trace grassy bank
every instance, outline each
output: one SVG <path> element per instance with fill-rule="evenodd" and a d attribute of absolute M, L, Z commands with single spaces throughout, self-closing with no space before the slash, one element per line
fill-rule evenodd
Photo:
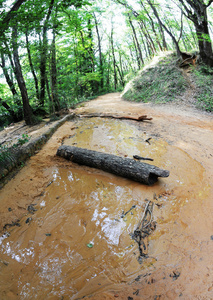
<path fill-rule="evenodd" d="M 194 102 L 196 106 L 204 110 L 213 111 L 213 69 L 200 65 L 193 67 L 189 67 L 190 76 L 179 67 L 179 61 L 177 57 L 174 53 L 168 52 L 156 57 L 138 73 L 138 75 L 127 84 L 122 94 L 123 98 L 130 101 L 142 102 L 165 103 L 177 100 L 183 95 L 185 91 L 193 86 Z M 193 80 L 193 84 L 189 82 Z"/>

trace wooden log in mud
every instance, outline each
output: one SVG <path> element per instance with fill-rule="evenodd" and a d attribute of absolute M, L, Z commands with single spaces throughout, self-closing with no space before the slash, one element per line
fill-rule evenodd
<path fill-rule="evenodd" d="M 57 155 L 78 164 L 100 169 L 107 172 L 123 177 L 139 182 L 144 184 L 151 185 L 157 182 L 158 177 L 169 177 L 169 171 L 161 169 L 153 165 L 136 161 L 133 159 L 120 157 L 115 155 L 100 152 L 71 146 L 61 145 L 57 151 Z"/>

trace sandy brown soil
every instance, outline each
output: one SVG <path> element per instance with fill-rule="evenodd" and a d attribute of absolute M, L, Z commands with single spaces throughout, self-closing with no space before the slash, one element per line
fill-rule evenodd
<path fill-rule="evenodd" d="M 159 262 L 159 269 L 156 263 L 154 270 L 150 275 L 145 274 L 145 279 L 140 279 L 141 283 L 133 282 L 134 291 L 140 291 L 140 297 L 133 296 L 133 299 L 180 299 L 209 299 L 213 299 L 213 235 L 213 220 L 212 216 L 213 208 L 213 130 L 213 115 L 200 112 L 188 103 L 186 107 L 182 104 L 160 105 L 130 103 L 122 100 L 119 94 L 111 95 L 100 97 L 96 100 L 90 102 L 84 107 L 79 109 L 79 111 L 90 113 L 97 112 L 111 113 L 118 112 L 119 114 L 140 115 L 146 114 L 154 119 L 152 122 L 147 122 L 144 127 L 149 134 L 154 137 L 161 138 L 170 144 L 182 150 L 201 165 L 205 170 L 205 182 L 208 192 L 202 200 L 198 198 L 195 200 L 192 190 L 191 194 L 193 201 L 186 205 L 176 221 L 174 223 L 179 224 L 174 227 L 171 223 L 166 230 L 176 231 L 173 238 L 177 239 L 168 246 L 167 252 L 169 261 L 172 255 L 179 256 L 178 263 L 174 266 L 171 258 L 171 270 L 168 266 L 163 266 Z M 181 276 L 176 280 L 172 279 L 172 275 L 176 270 L 180 270 Z M 126 299 L 126 291 L 124 287 L 124 291 L 118 295 L 123 299 Z M 191 175 L 196 171 L 191 166 L 185 165 L 186 169 L 190 168 Z M 179 255 L 184 248 L 184 255 Z M 184 229 L 185 235 L 180 232 Z M 197 178 L 198 184 L 201 179 Z M 160 241 L 158 247 L 162 246 Z M 189 186 L 189 190 L 194 188 Z"/>
<path fill-rule="evenodd" d="M 174 168 L 182 171 L 183 184 L 176 188 L 171 174 L 171 181 L 156 187 L 157 192 L 174 194 L 176 200 L 172 203 L 174 209 L 170 206 L 161 210 L 158 214 L 159 229 L 150 241 L 152 247 L 151 256 L 157 258 L 155 263 L 146 264 L 134 279 L 126 281 L 116 281 L 107 288 L 91 293 L 85 293 L 85 299 L 182 299 L 213 299 L 213 220 L 212 216 L 213 206 L 213 124 L 212 115 L 197 110 L 189 104 L 186 108 L 182 105 L 158 105 L 124 102 L 118 93 L 113 93 L 102 96 L 81 106 L 75 110 L 77 114 L 115 114 L 127 116 L 135 116 L 146 115 L 154 119 L 150 122 L 142 122 L 142 130 L 154 139 L 164 141 L 171 145 L 173 152 L 168 152 L 168 160 L 173 162 L 174 166 L 170 166 L 171 172 Z M 61 145 L 61 141 L 70 136 L 70 124 L 66 123 L 58 130 L 40 152 L 29 160 L 26 167 L 0 191 L 0 204 L 1 228 L 6 224 L 19 219 L 26 214 L 26 208 L 41 195 L 51 179 L 50 169 L 56 164 L 67 165 L 55 156 L 57 147 Z M 8 282 L 2 293 L 2 299 L 22 299 L 17 297 L 18 289 L 13 282 L 13 277 L 16 272 L 21 272 L 22 268 L 17 266 L 16 271 L 4 272 L 6 258 L 3 254 L 0 258 L 2 275 Z M 137 184 L 134 188 L 134 194 L 140 193 L 140 188 Z M 70 296 L 62 299 L 77 299 Z M 51 297 L 47 299 L 60 299 Z M 47 164 L 49 169 L 45 171 Z M 145 192 L 149 194 L 148 188 Z M 31 274 L 29 269 L 27 274 Z"/>

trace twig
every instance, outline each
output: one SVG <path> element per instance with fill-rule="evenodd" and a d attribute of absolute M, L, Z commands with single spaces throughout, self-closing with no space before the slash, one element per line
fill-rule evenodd
<path fill-rule="evenodd" d="M 144 160 L 153 161 L 155 160 L 151 158 L 147 158 L 136 155 L 133 155 L 133 158 L 139 160 Z"/>
<path fill-rule="evenodd" d="M 145 140 L 145 143 L 146 141 L 149 145 L 150 144 L 150 140 L 153 139 L 151 137 Z"/>
<path fill-rule="evenodd" d="M 141 263 L 143 257 L 147 257 L 148 253 L 148 241 L 147 239 L 148 237 L 155 228 L 156 226 L 155 222 L 153 222 L 153 208 L 154 204 L 152 201 L 148 201 L 146 205 L 143 213 L 142 218 L 136 229 L 132 235 L 132 237 L 137 243 L 139 248 L 139 252 L 140 254 L 138 259 L 139 263 Z M 149 212 L 149 218 L 147 221 L 147 215 Z"/>
<path fill-rule="evenodd" d="M 130 116 L 121 116 L 109 115 L 95 114 L 91 115 L 91 114 L 89 115 L 79 115 L 79 117 L 94 118 L 92 117 L 108 118 L 121 119 L 125 119 L 129 120 L 128 119 L 137 121 L 152 120 L 152 118 L 151 117 L 147 117 L 147 115 L 143 115 L 138 117 Z"/>
<path fill-rule="evenodd" d="M 124 210 L 122 213 L 121 218 L 124 218 L 130 211 L 136 207 L 136 205 L 133 205 L 128 211 L 124 213 Z"/>

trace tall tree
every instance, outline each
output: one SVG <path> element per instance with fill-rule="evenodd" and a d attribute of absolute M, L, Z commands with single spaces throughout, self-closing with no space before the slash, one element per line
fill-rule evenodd
<path fill-rule="evenodd" d="M 1 65 L 0 65 L 3 71 L 3 73 L 4 75 L 11 92 L 13 96 L 14 97 L 16 98 L 18 94 L 16 90 L 15 85 L 12 78 L 11 77 L 8 72 L 8 70 L 6 66 L 5 56 L 4 49 L 1 49 Z"/>
<path fill-rule="evenodd" d="M 28 0 L 17 0 L 13 5 L 11 8 L 1 20 L 0 18 L 0 36 L 2 36 L 4 32 L 9 26 L 9 24 L 10 20 L 14 18 L 17 14 L 17 12 L 22 4 Z"/>
<path fill-rule="evenodd" d="M 100 85 L 101 85 L 101 89 L 103 89 L 104 85 L 104 76 L 103 61 L 102 54 L 101 39 L 99 31 L 99 28 L 97 19 L 95 13 L 93 13 L 93 15 L 95 22 L 96 36 L 97 34 L 98 44 L 99 60 L 99 66 L 101 78 Z"/>
<path fill-rule="evenodd" d="M 30 48 L 30 44 L 28 34 L 29 36 L 28 29 L 27 27 L 26 30 L 25 34 L 26 40 L 26 44 L 27 52 L 28 56 L 29 64 L 31 71 L 35 84 L 36 96 L 39 101 L 40 96 L 39 95 L 39 87 L 38 80 L 34 67 L 32 60 L 32 57 Z"/>
<path fill-rule="evenodd" d="M 180 56 L 181 52 L 179 45 L 179 41 L 181 37 L 182 33 L 182 30 L 180 31 L 179 38 L 177 39 L 170 29 L 166 25 L 162 20 L 160 17 L 160 16 L 156 8 L 156 3 L 155 5 L 154 0 L 146 0 L 148 4 L 149 4 L 152 9 L 154 14 L 158 21 L 167 33 L 171 38 L 175 46 L 177 54 L 178 55 Z"/>
<path fill-rule="evenodd" d="M 142 64 L 144 64 L 143 57 L 142 58 L 142 53 L 139 41 L 138 40 L 135 28 L 131 19 L 130 14 L 128 14 L 130 26 L 131 26 L 134 38 L 138 53 L 138 61 L 139 69 L 140 69 Z"/>
<path fill-rule="evenodd" d="M 205 0 L 178 0 L 180 4 L 182 4 L 183 13 L 184 13 L 187 18 L 191 20 L 194 24 L 198 41 L 199 50 L 201 58 L 205 64 L 212 66 L 213 66 L 213 56 L 211 40 L 209 32 L 208 23 L 207 9 L 213 2 L 213 0 L 203 1 Z"/>
<path fill-rule="evenodd" d="M 57 15 L 57 9 L 55 12 L 53 23 L 53 28 L 52 33 L 53 37 L 51 47 L 51 53 L 50 66 L 51 84 L 51 95 L 53 106 L 53 112 L 54 112 L 56 108 L 57 112 L 60 108 L 60 105 L 58 97 L 57 77 L 57 70 L 56 51 L 56 31 L 57 25 L 56 21 Z"/>
<path fill-rule="evenodd" d="M 46 75 L 47 65 L 47 59 L 48 41 L 47 33 L 48 29 L 48 24 L 53 8 L 54 4 L 54 0 L 51 0 L 50 3 L 46 17 L 44 21 L 42 35 L 41 47 L 40 58 L 40 103 L 43 107 L 45 99 L 45 89 L 46 81 L 47 73 Z"/>
<path fill-rule="evenodd" d="M 113 26 L 112 24 L 111 31 L 110 40 L 112 53 L 113 61 L 114 78 L 114 88 L 116 91 L 118 81 L 117 77 L 116 64 L 115 51 L 114 47 L 113 32 Z"/>
<path fill-rule="evenodd" d="M 23 107 L 24 118 L 27 125 L 32 125 L 34 122 L 34 117 L 29 102 L 28 94 L 25 82 L 23 75 L 19 57 L 18 48 L 18 44 L 17 39 L 18 37 L 17 26 L 14 26 L 12 29 L 12 42 L 13 52 L 13 56 L 15 67 L 15 71 L 16 77 L 21 94 L 22 97 Z"/>

